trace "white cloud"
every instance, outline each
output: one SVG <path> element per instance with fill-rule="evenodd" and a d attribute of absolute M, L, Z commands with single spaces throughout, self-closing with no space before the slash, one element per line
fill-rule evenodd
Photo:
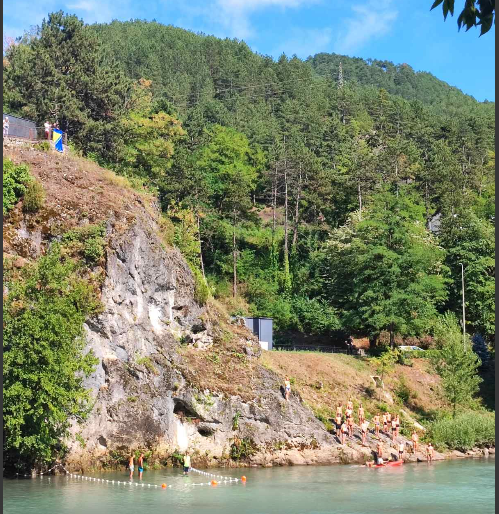
<path fill-rule="evenodd" d="M 240 39 L 249 38 L 254 34 L 250 22 L 250 17 L 252 13 L 270 7 L 276 7 L 284 9 L 291 8 L 296 8 L 306 4 L 315 4 L 318 0 L 216 0 L 216 4 L 213 7 L 211 18 L 215 21 L 217 21 L 230 31 L 231 35 Z"/>
<path fill-rule="evenodd" d="M 350 54 L 364 46 L 371 40 L 384 35 L 388 33 L 399 13 L 392 6 L 392 0 L 369 0 L 366 4 L 353 6 L 354 16 L 346 20 L 345 29 L 340 31 L 335 44 L 334 51 L 339 53 Z"/>
<path fill-rule="evenodd" d="M 332 39 L 332 30 L 328 28 L 324 29 L 303 29 L 305 30 L 294 29 L 290 37 L 276 47 L 271 53 L 272 55 L 277 56 L 284 53 L 288 56 L 295 54 L 301 58 L 306 58 L 311 55 L 321 52 L 326 51 Z"/>

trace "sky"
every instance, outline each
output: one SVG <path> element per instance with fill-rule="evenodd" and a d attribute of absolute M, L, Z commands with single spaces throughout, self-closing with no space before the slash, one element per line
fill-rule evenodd
<path fill-rule="evenodd" d="M 479 37 L 479 29 L 458 32 L 456 20 L 465 0 L 456 0 L 456 14 L 444 21 L 440 6 L 430 12 L 431 0 L 154 0 L 146 2 L 136 0 L 10 0 L 3 4 L 4 13 L 3 24 L 4 36 L 16 37 L 32 27 L 40 24 L 48 13 L 60 10 L 76 15 L 88 23 L 135 19 L 152 20 L 206 34 L 243 40 L 256 52 L 276 58 L 283 53 L 303 58 L 322 52 L 392 61 L 396 64 L 407 63 L 416 71 L 426 71 L 479 100 L 495 100 L 495 24 L 485 36 Z"/>

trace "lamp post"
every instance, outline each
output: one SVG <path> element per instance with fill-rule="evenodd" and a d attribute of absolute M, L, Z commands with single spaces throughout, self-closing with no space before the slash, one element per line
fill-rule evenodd
<path fill-rule="evenodd" d="M 458 263 L 461 265 L 462 285 L 462 316 L 463 336 L 463 344 L 465 348 L 465 340 L 466 342 L 465 335 L 465 303 L 464 282 L 464 268 L 463 263 Z"/>

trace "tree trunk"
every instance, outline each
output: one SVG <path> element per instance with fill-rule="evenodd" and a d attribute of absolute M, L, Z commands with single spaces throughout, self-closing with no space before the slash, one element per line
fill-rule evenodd
<path fill-rule="evenodd" d="M 362 215 L 362 197 L 361 184 L 359 179 L 357 186 L 358 192 L 359 207 L 360 219 Z"/>
<path fill-rule="evenodd" d="M 200 217 L 198 211 L 196 214 L 197 221 L 198 237 L 199 249 L 200 267 L 202 272 L 203 278 L 205 278 L 206 280 L 205 274 L 203 258 L 202 251 L 202 244 L 200 232 Z"/>
<path fill-rule="evenodd" d="M 394 328 L 392 323 L 390 326 L 389 336 L 390 338 L 390 347 L 391 349 L 395 349 L 395 345 Z"/>
<path fill-rule="evenodd" d="M 236 212 L 234 209 L 233 214 L 233 297 L 237 297 L 237 258 L 236 235 Z"/>
<path fill-rule="evenodd" d="M 370 349 L 372 349 L 376 348 L 377 345 L 378 335 L 373 335 L 369 337 L 369 345 Z"/>
<path fill-rule="evenodd" d="M 299 216 L 299 203 L 301 198 L 302 182 L 302 176 L 301 163 L 300 165 L 299 172 L 299 176 L 298 189 L 295 204 L 295 208 L 294 225 L 293 230 L 292 247 L 292 251 L 295 251 L 296 247 L 298 234 Z"/>

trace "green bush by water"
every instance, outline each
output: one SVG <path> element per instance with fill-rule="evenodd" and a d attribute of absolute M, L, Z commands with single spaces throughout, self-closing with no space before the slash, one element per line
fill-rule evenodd
<path fill-rule="evenodd" d="M 445 418 L 439 419 L 429 425 L 429 439 L 433 441 L 436 447 L 440 449 L 456 449 L 461 451 L 465 451 L 475 447 L 495 445 L 495 420 L 494 413 L 488 412 L 469 411 L 458 415 L 454 418 Z"/>

